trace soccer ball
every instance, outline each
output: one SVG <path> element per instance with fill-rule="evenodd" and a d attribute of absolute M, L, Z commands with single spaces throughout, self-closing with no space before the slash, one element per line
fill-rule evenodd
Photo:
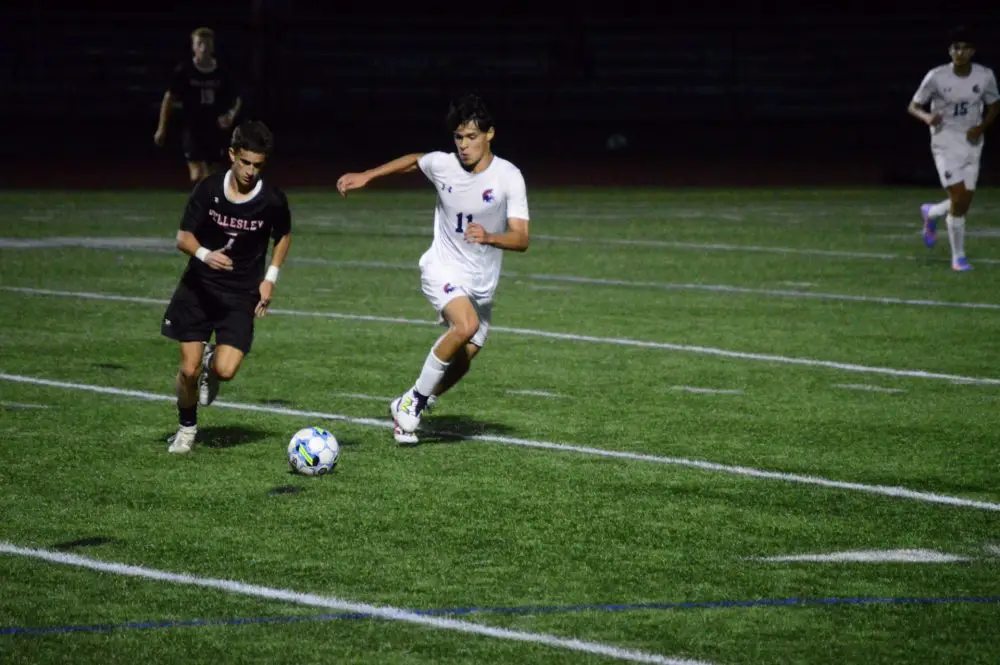
<path fill-rule="evenodd" d="M 332 472 L 339 458 L 339 445 L 337 439 L 327 430 L 317 427 L 300 429 L 291 439 L 288 445 L 287 452 L 288 461 L 292 469 L 299 474 L 313 476 L 321 476 Z"/>

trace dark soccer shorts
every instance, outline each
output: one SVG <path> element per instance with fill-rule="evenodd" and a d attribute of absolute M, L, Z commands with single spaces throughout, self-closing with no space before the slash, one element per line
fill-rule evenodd
<path fill-rule="evenodd" d="M 218 163 L 224 161 L 227 142 L 226 134 L 219 127 L 198 127 L 192 128 L 188 127 L 183 130 L 182 143 L 185 160 L 189 162 L 197 162 Z"/>
<path fill-rule="evenodd" d="M 252 345 L 254 333 L 254 310 L 258 301 L 252 295 L 228 297 L 225 303 L 210 289 L 186 277 L 179 283 L 165 312 L 161 327 L 161 334 L 178 342 L 209 341 L 214 331 L 216 344 L 232 346 L 248 355 Z M 234 302 L 241 304 L 233 307 Z"/>

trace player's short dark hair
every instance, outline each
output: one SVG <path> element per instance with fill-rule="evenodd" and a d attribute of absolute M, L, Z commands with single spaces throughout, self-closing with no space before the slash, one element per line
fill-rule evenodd
<path fill-rule="evenodd" d="M 961 25 L 952 28 L 947 34 L 949 47 L 957 43 L 974 44 L 974 40 L 971 32 L 965 25 Z"/>
<path fill-rule="evenodd" d="M 198 38 L 202 39 L 206 41 L 214 41 L 215 35 L 214 31 L 210 28 L 206 27 L 199 27 L 192 31 L 191 36 L 193 38 Z"/>
<path fill-rule="evenodd" d="M 243 150 L 267 155 L 273 148 L 274 142 L 273 135 L 267 126 L 262 121 L 245 121 L 235 128 L 229 146 L 235 151 Z"/>
<path fill-rule="evenodd" d="M 450 132 L 473 121 L 480 131 L 485 132 L 493 128 L 494 124 L 493 118 L 484 101 L 478 95 L 470 94 L 453 101 L 450 105 L 446 119 L 447 127 Z"/>

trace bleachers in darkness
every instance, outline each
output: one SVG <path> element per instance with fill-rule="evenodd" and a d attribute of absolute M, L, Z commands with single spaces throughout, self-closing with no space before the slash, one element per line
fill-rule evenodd
<path fill-rule="evenodd" d="M 424 126 L 441 117 L 446 99 L 459 90 L 476 89 L 487 95 L 506 123 L 524 127 L 558 124 L 596 133 L 661 125 L 674 131 L 699 124 L 737 129 L 752 124 L 906 123 L 905 105 L 927 68 L 945 60 L 944 19 L 910 9 L 905 18 L 816 11 L 812 16 L 713 16 L 710 6 L 697 15 L 621 17 L 587 15 L 506 16 L 475 25 L 464 12 L 432 17 L 414 13 L 364 17 L 290 3 L 262 3 L 265 19 L 256 22 L 249 2 L 196 3 L 189 0 L 165 8 L 122 10 L 20 8 L 16 18 L 0 24 L 0 114 L 30 127 L 70 119 L 88 119 L 117 127 L 152 126 L 170 68 L 187 55 L 189 30 L 207 24 L 219 32 L 219 56 L 240 71 L 247 86 L 248 110 L 292 130 L 321 123 L 371 132 L 394 127 Z M 977 17 L 983 33 L 994 36 L 1000 11 Z M 989 65 L 993 54 L 984 46 L 981 59 Z"/>

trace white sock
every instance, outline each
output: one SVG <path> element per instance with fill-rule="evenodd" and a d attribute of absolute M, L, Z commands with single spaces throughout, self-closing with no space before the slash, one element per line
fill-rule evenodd
<path fill-rule="evenodd" d="M 933 220 L 939 219 L 941 217 L 946 215 L 950 210 L 950 199 L 946 199 L 931 206 L 928 212 L 928 217 Z"/>
<path fill-rule="evenodd" d="M 433 347 L 425 360 L 423 367 L 414 387 L 415 391 L 426 397 L 430 396 L 445 373 L 450 363 L 442 361 L 435 355 Z"/>
<path fill-rule="evenodd" d="M 952 252 L 952 258 L 953 262 L 960 258 L 965 257 L 964 247 L 965 217 L 956 217 L 949 213 L 946 219 Z"/>

